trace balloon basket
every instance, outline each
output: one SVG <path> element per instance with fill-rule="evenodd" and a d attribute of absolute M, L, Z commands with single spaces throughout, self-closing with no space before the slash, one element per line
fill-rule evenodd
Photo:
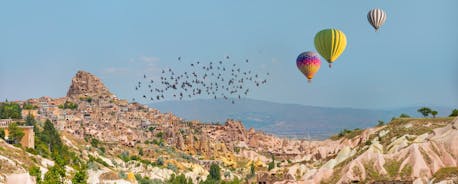
<path fill-rule="evenodd" d="M 312 79 L 308 79 L 307 81 L 309 84 L 312 83 Z"/>

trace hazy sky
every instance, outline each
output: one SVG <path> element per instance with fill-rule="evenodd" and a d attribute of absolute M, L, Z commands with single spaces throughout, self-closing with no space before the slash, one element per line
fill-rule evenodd
<path fill-rule="evenodd" d="M 260 72 L 271 72 L 271 79 L 266 87 L 253 90 L 249 98 L 279 102 L 321 106 L 330 106 L 368 108 L 391 108 L 418 105 L 458 106 L 458 20 L 458 0 L 403 0 L 399 1 L 373 0 L 344 1 L 340 0 L 299 0 L 277 1 L 257 0 L 204 1 L 37 1 L 26 3 L 10 1 L 0 3 L 0 99 L 24 99 L 43 96 L 60 97 L 65 95 L 76 70 L 86 70 L 100 77 L 111 90 L 121 98 L 140 97 L 133 90 L 136 81 L 145 73 L 152 76 L 161 68 L 168 67 L 184 70 L 190 65 L 183 65 L 175 59 L 180 55 L 185 63 L 197 60 L 206 61 L 216 61 L 230 54 L 232 62 L 243 62 L 245 58 L 250 58 L 250 67 Z M 347 35 L 348 45 L 342 56 L 336 61 L 330 70 L 325 62 L 311 84 L 307 84 L 305 77 L 296 68 L 295 59 L 302 51 L 315 50 L 313 40 L 315 33 L 322 29 L 331 27 L 340 29 Z M 366 15 L 371 8 L 383 8 L 388 14 L 387 23 L 376 33 L 368 23 Z"/>

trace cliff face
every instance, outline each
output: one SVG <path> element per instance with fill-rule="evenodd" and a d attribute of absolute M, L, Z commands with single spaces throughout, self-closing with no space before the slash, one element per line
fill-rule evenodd
<path fill-rule="evenodd" d="M 95 76 L 87 72 L 83 71 L 78 71 L 75 76 L 75 77 L 72 78 L 72 82 L 70 87 L 67 93 L 67 97 L 80 97 L 84 96 L 95 97 L 112 97 L 113 95 L 105 86 L 98 77 Z"/>
<path fill-rule="evenodd" d="M 359 142 L 359 143 L 340 150 L 335 158 L 329 160 L 321 167 L 311 174 L 305 176 L 305 182 L 312 182 L 347 183 L 353 181 L 378 181 L 397 180 L 414 181 L 417 183 L 429 183 L 441 168 L 454 168 L 458 173 L 458 129 L 458 118 L 426 119 L 400 118 L 384 126 L 366 130 L 362 134 L 346 140 Z M 458 180 L 457 176 L 450 176 L 454 181 Z"/>

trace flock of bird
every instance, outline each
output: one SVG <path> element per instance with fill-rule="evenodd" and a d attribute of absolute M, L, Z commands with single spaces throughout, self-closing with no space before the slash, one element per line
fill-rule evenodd
<path fill-rule="evenodd" d="M 160 78 L 153 80 L 151 76 L 144 74 L 142 80 L 137 81 L 135 88 L 136 91 L 142 92 L 142 99 L 153 101 L 158 101 L 171 98 L 182 100 L 187 98 L 190 99 L 199 96 L 216 99 L 221 98 L 230 101 L 233 105 L 236 100 L 248 95 L 251 87 L 260 87 L 268 82 L 269 73 L 261 74 L 249 69 L 245 70 L 241 63 L 248 64 L 249 60 L 247 59 L 243 62 L 235 63 L 231 62 L 230 56 L 226 56 L 224 59 L 214 62 L 205 63 L 198 61 L 187 64 L 182 60 L 182 56 L 177 58 L 183 65 L 187 66 L 185 72 L 179 72 L 172 69 L 173 68 L 162 69 Z"/>

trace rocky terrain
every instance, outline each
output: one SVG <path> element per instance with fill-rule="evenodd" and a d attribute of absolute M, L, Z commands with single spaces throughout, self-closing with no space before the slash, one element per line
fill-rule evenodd
<path fill-rule="evenodd" d="M 458 182 L 458 176 L 451 174 L 443 175 L 444 170 L 458 171 L 458 118 L 398 118 L 385 125 L 367 129 L 345 132 L 322 141 L 315 141 L 281 138 L 252 129 L 247 130 L 241 122 L 229 119 L 223 124 L 206 124 L 195 121 L 186 121 L 170 113 L 165 114 L 148 106 L 119 99 L 107 89 L 97 77 L 87 72 L 79 71 L 73 79 L 70 87 L 65 97 L 55 99 L 46 97 L 17 102 L 31 104 L 38 108 L 31 110 L 23 110 L 23 114 L 34 114 L 39 123 L 49 119 L 60 132 L 63 142 L 83 160 L 94 161 L 94 166 L 88 169 L 88 183 L 137 183 L 136 179 L 128 176 L 132 173 L 159 182 L 166 181 L 174 174 L 183 174 L 195 183 L 206 180 L 210 164 L 217 163 L 221 166 L 222 180 L 240 179 L 244 182 L 289 183 L 344 183 L 357 182 L 366 183 L 399 180 L 417 183 Z M 35 180 L 27 174 L 30 166 L 38 166 L 43 174 L 55 163 L 46 158 L 28 153 L 24 149 L 13 146 L 0 139 L 0 182 Z M 67 183 L 75 173 L 72 167 L 66 167 Z M 256 174 L 252 175 L 252 167 Z"/>

